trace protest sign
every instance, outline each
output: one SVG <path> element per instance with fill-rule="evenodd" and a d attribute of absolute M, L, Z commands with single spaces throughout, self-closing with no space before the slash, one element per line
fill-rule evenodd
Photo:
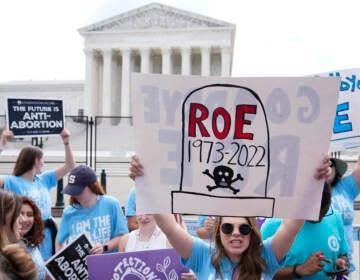
<path fill-rule="evenodd" d="M 88 280 L 88 273 L 86 261 L 86 256 L 89 255 L 89 252 L 92 246 L 89 240 L 85 234 L 82 234 L 72 242 L 64 248 L 49 259 L 46 263 L 46 267 L 52 279 L 61 280 L 75 279 Z"/>
<path fill-rule="evenodd" d="M 6 97 L 6 105 L 7 113 L 6 111 L 7 125 L 8 129 L 12 131 L 16 137 L 51 135 L 58 135 L 64 127 L 63 101 L 59 99 L 40 99 L 18 98 L 14 98 Z"/>
<path fill-rule="evenodd" d="M 360 69 L 346 69 L 344 70 L 340 70 L 317 74 L 317 76 L 341 77 L 341 81 L 338 94 L 338 102 L 335 115 L 330 150 L 332 152 L 337 151 L 341 151 L 352 148 L 360 147 L 360 73 Z"/>
<path fill-rule="evenodd" d="M 190 271 L 189 269 L 181 265 L 180 260 L 180 256 L 176 253 L 174 249 L 162 249 L 158 250 L 150 250 L 134 252 L 117 253 L 98 255 L 91 255 L 87 257 L 87 261 L 89 274 L 89 280 L 100 280 L 107 279 L 111 280 L 150 279 L 156 280 L 181 279 L 181 273 Z"/>
<path fill-rule="evenodd" d="M 293 217 L 311 219 L 318 219 L 323 183 L 314 179 L 315 170 L 323 157 L 328 151 L 335 111 L 340 78 L 318 78 L 314 77 L 288 78 L 233 78 L 142 74 L 134 73 L 131 80 L 132 98 L 132 106 L 136 152 L 144 166 L 145 174 L 136 179 L 136 200 L 137 210 L 141 213 L 155 213 L 168 212 L 189 214 L 233 216 Z"/>

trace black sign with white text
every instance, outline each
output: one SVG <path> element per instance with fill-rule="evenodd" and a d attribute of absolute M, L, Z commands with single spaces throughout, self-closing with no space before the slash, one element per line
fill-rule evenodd
<path fill-rule="evenodd" d="M 12 131 L 16 137 L 51 135 L 58 135 L 64 129 L 63 100 L 57 99 L 38 99 L 16 98 L 7 98 L 7 121 L 8 129 Z"/>
<path fill-rule="evenodd" d="M 66 280 L 70 279 L 77 280 L 88 280 L 88 271 L 86 261 L 86 255 L 87 257 L 92 246 L 85 234 L 82 234 L 65 248 L 58 252 L 53 256 L 46 262 L 46 267 L 52 279 L 61 280 Z"/>

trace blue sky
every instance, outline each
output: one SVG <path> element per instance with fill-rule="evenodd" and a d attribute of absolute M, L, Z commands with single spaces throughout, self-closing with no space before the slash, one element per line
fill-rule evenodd
<path fill-rule="evenodd" d="M 360 0 L 344 0 L 340 1 L 330 0 L 217 0 L 160 0 L 156 2 L 187 10 L 236 24 L 236 37 L 233 62 L 233 76 L 299 76 L 348 68 L 358 68 L 360 63 L 360 38 L 357 34 L 358 26 L 358 13 L 360 6 Z M 77 30 L 82 27 L 155 1 L 139 0 L 31 0 L 12 0 L 0 2 L 0 33 L 2 37 L 0 47 L 0 82 L 27 80 L 58 80 L 83 79 L 85 66 L 83 50 L 83 39 Z"/>

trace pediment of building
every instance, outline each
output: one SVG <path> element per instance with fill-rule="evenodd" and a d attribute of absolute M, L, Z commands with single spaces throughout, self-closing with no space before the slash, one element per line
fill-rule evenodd
<path fill-rule="evenodd" d="M 205 28 L 228 27 L 233 27 L 233 24 L 193 13 L 164 5 L 156 3 L 153 3 L 142 7 L 119 15 L 97 23 L 84 27 L 79 30 L 80 33 L 97 32 L 112 32 L 123 31 L 140 30 L 163 29 L 178 29 Z"/>

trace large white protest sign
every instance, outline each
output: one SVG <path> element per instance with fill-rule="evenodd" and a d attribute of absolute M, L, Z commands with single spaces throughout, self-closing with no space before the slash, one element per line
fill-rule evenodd
<path fill-rule="evenodd" d="M 341 81 L 339 89 L 338 102 L 334 120 L 333 133 L 331 141 L 330 151 L 341 151 L 352 148 L 360 147 L 360 79 L 360 68 L 356 69 L 349 69 L 333 71 L 325 73 L 317 74 L 320 76 L 341 77 Z"/>
<path fill-rule="evenodd" d="M 234 78 L 133 74 L 131 84 L 136 151 L 144 167 L 145 175 L 136 179 L 137 190 L 136 197 L 137 213 L 175 212 L 187 214 L 251 216 L 267 216 L 299 217 L 316 219 L 319 213 L 322 188 L 323 182 L 319 182 L 314 179 L 315 169 L 328 150 L 335 110 L 340 79 L 307 77 L 301 78 Z"/>

